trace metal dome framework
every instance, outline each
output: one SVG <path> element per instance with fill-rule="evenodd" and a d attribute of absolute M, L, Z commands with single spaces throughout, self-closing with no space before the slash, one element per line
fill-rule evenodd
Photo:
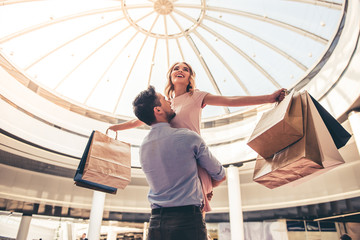
<path fill-rule="evenodd" d="M 164 88 L 167 68 L 176 61 L 188 61 L 197 73 L 197 86 L 202 90 L 216 94 L 229 95 L 250 95 L 267 94 L 281 87 L 291 88 L 308 74 L 329 47 L 343 16 L 344 1 L 277 1 L 211 1 L 199 0 L 115 1 L 4 1 L 0 7 L 3 22 L 0 32 L 0 52 L 13 68 L 23 73 L 18 80 L 37 93 L 69 109 L 103 121 L 114 123 L 132 117 L 131 101 L 138 92 L 151 84 L 160 91 Z M 245 108 L 220 108 L 206 107 L 204 111 L 204 118 L 220 118 Z"/>

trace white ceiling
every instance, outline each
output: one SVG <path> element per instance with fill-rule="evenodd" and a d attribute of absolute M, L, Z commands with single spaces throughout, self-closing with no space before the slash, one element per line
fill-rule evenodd
<path fill-rule="evenodd" d="M 101 0 L 59 0 L 35 1 L 2 1 L 0 8 L 0 53 L 36 84 L 62 98 L 85 108 L 96 109 L 113 116 L 133 116 L 131 103 L 137 93 L 151 83 L 160 91 L 164 90 L 167 68 L 176 61 L 187 61 L 192 65 L 197 75 L 196 82 L 199 89 L 216 94 L 229 95 L 251 95 L 268 94 L 281 87 L 291 88 L 309 72 L 328 49 L 337 30 L 343 13 L 344 1 L 294 0 L 290 1 L 272 0 L 176 0 L 133 0 L 129 1 Z M 202 114 L 204 118 L 222 115 L 241 110 L 241 108 L 224 108 L 207 106 Z"/>

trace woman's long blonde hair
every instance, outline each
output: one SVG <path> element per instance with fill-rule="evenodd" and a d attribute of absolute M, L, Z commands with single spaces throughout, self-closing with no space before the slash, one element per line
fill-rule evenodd
<path fill-rule="evenodd" d="M 165 96 L 169 99 L 173 98 L 174 96 L 174 86 L 171 80 L 171 73 L 176 65 L 183 63 L 184 64 L 188 66 L 190 75 L 189 78 L 189 83 L 186 90 L 188 92 L 192 95 L 195 89 L 195 77 L 196 75 L 192 68 L 188 63 L 184 62 L 175 62 L 170 68 L 167 73 L 167 83 L 165 89 Z"/>

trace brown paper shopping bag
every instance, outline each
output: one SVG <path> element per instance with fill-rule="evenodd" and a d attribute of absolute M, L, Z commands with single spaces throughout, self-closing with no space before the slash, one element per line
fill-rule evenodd
<path fill-rule="evenodd" d="M 111 187 L 123 189 L 127 186 L 131 179 L 131 161 L 130 144 L 122 142 L 116 139 L 114 139 L 100 132 L 96 131 L 95 130 L 85 165 L 82 179 Z"/>
<path fill-rule="evenodd" d="M 275 153 L 288 146 L 298 140 L 303 136 L 303 120 L 301 102 L 300 96 L 298 92 L 292 91 L 287 97 L 275 107 L 269 111 L 264 113 L 255 128 L 249 139 L 247 144 L 261 156 L 265 158 L 272 156 Z"/>
<path fill-rule="evenodd" d="M 308 93 L 305 92 L 301 94 L 302 105 L 302 109 L 304 120 L 304 136 L 298 141 L 278 152 L 272 157 L 266 159 L 259 156 L 256 161 L 253 178 L 255 181 L 269 188 L 275 188 L 291 182 L 300 181 L 306 177 L 307 180 L 324 172 L 344 162 L 324 123 Z"/>
<path fill-rule="evenodd" d="M 115 188 L 97 183 L 85 180 L 82 178 L 86 162 L 88 158 L 90 148 L 95 132 L 93 130 L 88 140 L 87 144 L 80 161 L 75 173 L 74 177 L 75 185 L 81 187 L 99 191 L 106 192 L 104 193 L 116 194 L 117 190 L 117 188 Z"/>

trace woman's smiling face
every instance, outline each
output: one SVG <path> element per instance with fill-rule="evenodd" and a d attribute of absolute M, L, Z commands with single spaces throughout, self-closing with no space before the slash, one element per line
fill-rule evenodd
<path fill-rule="evenodd" d="M 190 68 L 184 63 L 179 63 L 174 66 L 172 71 L 171 74 L 171 80 L 174 85 L 179 84 L 181 84 L 187 86 L 189 83 L 190 72 Z"/>

